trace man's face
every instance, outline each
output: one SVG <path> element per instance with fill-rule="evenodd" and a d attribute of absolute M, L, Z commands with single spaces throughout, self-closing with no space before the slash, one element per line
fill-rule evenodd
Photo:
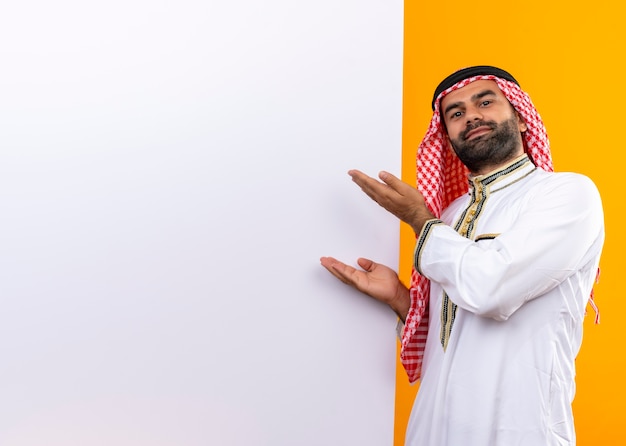
<path fill-rule="evenodd" d="M 448 94 L 442 99 L 440 109 L 447 131 L 450 142 L 458 157 L 469 169 L 473 174 L 484 174 L 515 158 L 523 153 L 523 146 L 520 133 L 526 130 L 526 125 L 513 108 L 495 82 L 491 80 L 478 80 Z"/>

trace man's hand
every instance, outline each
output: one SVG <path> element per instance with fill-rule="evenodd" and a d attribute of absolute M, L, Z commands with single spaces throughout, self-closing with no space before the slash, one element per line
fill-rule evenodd
<path fill-rule="evenodd" d="M 436 217 L 429 210 L 422 195 L 417 189 L 402 181 L 393 175 L 387 172 L 380 172 L 379 177 L 383 182 L 376 180 L 357 170 L 350 170 L 348 173 L 356 184 L 371 198 L 388 211 L 412 227 L 415 233 L 419 234 L 427 221 Z"/>
<path fill-rule="evenodd" d="M 320 262 L 330 273 L 343 282 L 372 297 L 390 306 L 403 321 L 405 321 L 410 305 L 409 291 L 401 282 L 395 271 L 384 265 L 375 263 L 371 260 L 363 258 L 358 258 L 357 263 L 364 270 L 359 270 L 350 266 L 331 257 L 321 257 Z"/>

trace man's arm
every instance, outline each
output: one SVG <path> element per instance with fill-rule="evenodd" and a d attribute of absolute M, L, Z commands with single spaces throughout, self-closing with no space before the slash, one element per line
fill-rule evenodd
<path fill-rule="evenodd" d="M 444 224 L 428 225 L 416 246 L 415 265 L 419 272 L 442 287 L 455 304 L 471 313 L 499 320 L 506 320 L 524 304 L 545 294 L 573 275 L 580 273 L 584 275 L 571 291 L 587 297 L 590 290 L 580 290 L 576 287 L 586 284 L 595 277 L 596 269 L 594 265 L 600 254 L 604 237 L 603 214 L 600 197 L 596 188 L 589 179 L 577 174 L 557 174 L 527 189 L 525 200 L 521 201 L 514 222 L 491 240 L 475 241 L 462 237 L 452 228 Z"/>

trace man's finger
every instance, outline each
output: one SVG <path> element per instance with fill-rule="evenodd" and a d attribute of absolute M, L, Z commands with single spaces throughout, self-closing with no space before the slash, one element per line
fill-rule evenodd
<path fill-rule="evenodd" d="M 375 187 L 381 185 L 377 180 L 357 170 L 351 170 L 347 172 L 351 177 L 354 182 L 362 188 L 366 187 L 370 188 Z"/>
<path fill-rule="evenodd" d="M 357 259 L 357 261 L 358 265 L 364 270 L 368 272 L 371 272 L 375 264 L 372 260 L 365 258 L 361 258 Z"/>
<path fill-rule="evenodd" d="M 334 276 L 338 279 L 347 284 L 352 286 L 353 282 L 351 275 L 353 268 L 333 258 L 329 257 L 324 257 L 320 259 L 322 265 Z"/>
<path fill-rule="evenodd" d="M 390 173 L 382 170 L 379 174 L 379 178 L 388 186 L 399 194 L 405 196 L 407 191 L 407 186 L 412 191 L 414 188 L 410 186 L 399 178 L 394 175 Z"/>
<path fill-rule="evenodd" d="M 389 193 L 389 186 L 357 170 L 352 170 L 348 172 L 352 179 L 362 190 L 366 194 L 375 201 L 380 202 L 380 198 L 385 198 Z"/>

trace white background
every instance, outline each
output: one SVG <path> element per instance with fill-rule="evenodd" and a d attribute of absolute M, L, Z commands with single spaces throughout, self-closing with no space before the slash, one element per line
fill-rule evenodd
<path fill-rule="evenodd" d="M 0 446 L 197 445 L 337 446 L 392 445 L 395 350 L 395 317 L 389 309 L 345 287 L 319 265 L 319 256 L 332 255 L 352 263 L 359 255 L 397 266 L 398 222 L 359 191 L 345 172 L 354 167 L 375 175 L 381 168 L 399 174 L 401 158 L 402 2 L 385 0 L 255 1 L 191 1 L 110 0 L 106 2 L 24 0 L 2 3 L 0 17 Z"/>

